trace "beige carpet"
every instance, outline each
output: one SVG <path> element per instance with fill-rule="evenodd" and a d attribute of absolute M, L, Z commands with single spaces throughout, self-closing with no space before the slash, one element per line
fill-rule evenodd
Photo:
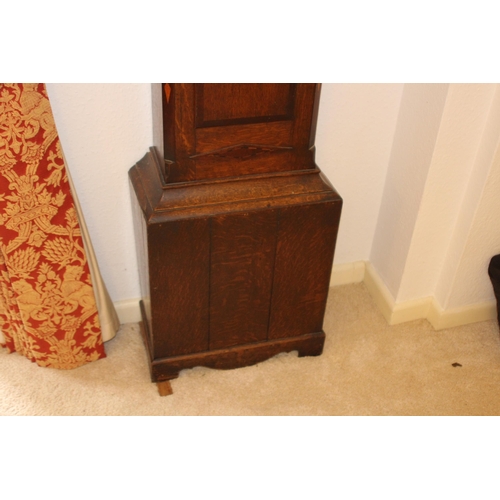
<path fill-rule="evenodd" d="M 496 322 L 490 321 L 437 332 L 424 320 L 389 327 L 362 283 L 331 288 L 324 328 L 327 338 L 323 356 L 299 359 L 296 353 L 283 354 L 257 365 L 236 370 L 222 371 L 200 368 L 183 371 L 178 379 L 172 382 L 174 395 L 159 398 L 156 386 L 150 382 L 145 353 L 137 324 L 123 325 L 116 338 L 106 343 L 107 358 L 71 371 L 62 371 L 40 368 L 18 355 L 0 351 L 0 415 L 386 415 L 500 415 L 500 338 Z"/>

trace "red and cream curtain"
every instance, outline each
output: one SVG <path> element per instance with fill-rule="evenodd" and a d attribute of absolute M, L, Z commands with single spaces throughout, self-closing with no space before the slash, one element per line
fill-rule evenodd
<path fill-rule="evenodd" d="M 11 352 L 18 352 L 41 366 L 63 369 L 75 368 L 89 362 L 105 357 L 103 342 L 114 335 L 119 325 L 117 317 L 101 278 L 75 193 L 71 190 L 69 178 L 46 90 L 45 84 L 0 84 L 0 344 Z"/>

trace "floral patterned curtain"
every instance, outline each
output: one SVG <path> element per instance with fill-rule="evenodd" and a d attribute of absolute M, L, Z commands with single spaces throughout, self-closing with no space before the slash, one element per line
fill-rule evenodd
<path fill-rule="evenodd" d="M 41 366 L 63 369 L 75 368 L 89 362 L 105 357 L 99 318 L 80 225 L 69 185 L 60 143 L 47 94 L 45 84 L 0 84 L 0 329 L 3 334 L 0 344 L 11 352 L 17 351 Z"/>

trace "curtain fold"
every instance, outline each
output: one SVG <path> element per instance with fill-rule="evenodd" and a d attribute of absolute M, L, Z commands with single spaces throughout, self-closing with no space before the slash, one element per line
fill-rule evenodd
<path fill-rule="evenodd" d="M 118 320 L 99 272 L 77 199 L 73 195 L 61 147 L 44 84 L 0 84 L 0 329 L 2 333 L 0 343 L 11 352 L 16 351 L 41 366 L 63 369 L 70 369 L 106 357 L 102 337 L 111 338 L 118 328 Z"/>
<path fill-rule="evenodd" d="M 102 338 L 104 342 L 110 340 L 115 336 L 120 324 L 115 308 L 112 302 L 100 272 L 98 264 L 79 201 L 70 173 L 69 169 L 67 169 L 67 175 L 79 222 L 83 241 L 91 276 L 98 314 L 101 326 Z M 63 158 L 66 165 L 67 165 L 66 159 L 63 153 Z"/>

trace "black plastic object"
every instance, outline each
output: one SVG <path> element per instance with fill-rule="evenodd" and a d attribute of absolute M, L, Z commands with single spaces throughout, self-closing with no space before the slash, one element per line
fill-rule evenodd
<path fill-rule="evenodd" d="M 500 301 L 500 255 L 495 255 L 491 260 L 488 268 L 488 272 L 493 288 L 497 304 L 497 317 L 500 326 L 500 305 L 499 307 Z"/>

